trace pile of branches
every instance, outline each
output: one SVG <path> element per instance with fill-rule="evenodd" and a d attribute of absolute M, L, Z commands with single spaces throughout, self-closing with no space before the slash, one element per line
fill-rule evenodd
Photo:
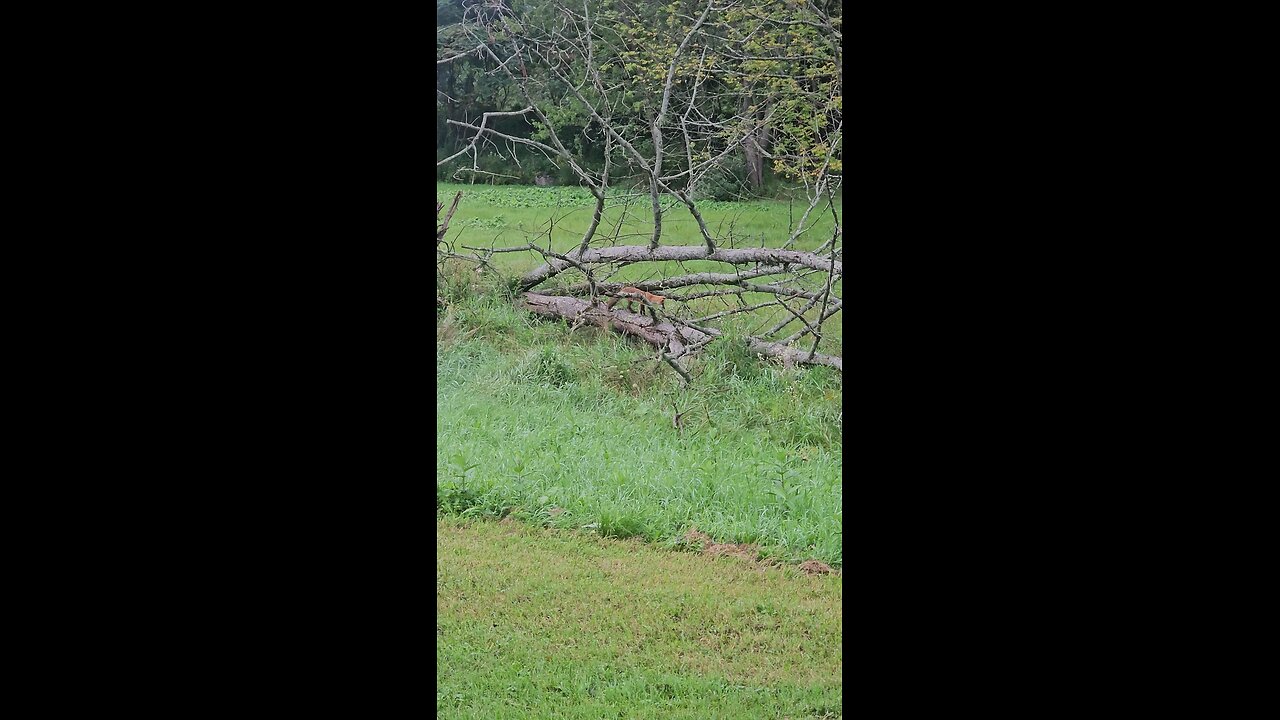
<path fill-rule="evenodd" d="M 820 353 L 824 324 L 844 307 L 833 286 L 842 275 L 840 218 L 835 206 L 842 128 L 839 112 L 840 77 L 816 84 L 802 62 L 772 53 L 796 73 L 784 96 L 736 76 L 756 58 L 744 55 L 743 44 L 724 41 L 735 32 L 788 32 L 791 25 L 803 22 L 833 34 L 838 57 L 839 25 L 817 7 L 802 22 L 709 0 L 697 18 L 690 16 L 662 80 L 645 89 L 618 81 L 616 64 L 604 61 L 598 45 L 608 30 L 586 5 L 555 4 L 553 17 L 516 16 L 502 2 L 470 5 L 468 20 L 476 45 L 470 53 L 489 60 L 491 74 L 505 77 L 525 107 L 521 110 L 487 112 L 472 122 L 447 121 L 475 133 L 468 145 L 438 166 L 470 153 L 477 175 L 479 150 L 522 147 L 541 154 L 559 168 L 569 168 L 595 199 L 594 213 L 579 243 L 564 253 L 552 249 L 550 228 L 545 241 L 509 247 L 468 247 L 463 255 L 444 238 L 459 197 L 437 230 L 439 259 L 460 258 L 488 267 L 495 252 L 539 253 L 543 263 L 519 279 L 520 302 L 528 311 L 580 325 L 591 324 L 641 339 L 687 382 L 691 378 L 683 361 L 721 336 L 715 322 L 738 313 L 760 313 L 765 319 L 746 341 L 751 352 L 791 363 L 842 367 L 841 357 Z M 799 219 L 770 247 L 739 247 L 732 237 L 710 229 L 698 207 L 698 189 L 736 153 L 771 159 L 777 167 L 796 168 L 809 204 Z M 767 146 L 773 126 L 782 127 L 781 115 L 806 88 L 820 88 L 824 96 L 808 98 L 823 115 L 817 134 L 796 135 L 807 142 L 802 152 Z M 590 171 L 546 112 L 572 106 L 589 118 L 588 135 L 603 146 L 603 167 Z M 652 230 L 643 244 L 623 244 L 620 219 L 613 232 L 600 232 L 607 206 L 642 199 L 652 208 Z M 663 244 L 663 217 L 675 208 L 692 216 L 701 239 L 698 245 Z M 615 121 L 614 112 L 622 98 L 642 94 L 649 109 L 647 127 L 637 129 L 634 122 Z M 830 237 L 811 252 L 791 248 L 828 210 L 835 223 Z M 541 139 L 520 137 L 491 127 L 492 118 L 522 116 L 542 130 Z M 640 192 L 613 187 L 609 176 L 619 162 L 643 179 Z M 719 112 L 727 89 L 758 101 L 726 119 Z M 621 268 L 651 263 L 653 278 L 628 284 L 611 279 Z M 735 301 L 721 310 L 697 318 L 686 303 L 712 297 Z M 691 260 L 723 262 L 727 272 L 672 272 Z M 667 152 L 678 153 L 678 170 L 664 169 Z M 564 272 L 579 278 L 564 282 Z"/>

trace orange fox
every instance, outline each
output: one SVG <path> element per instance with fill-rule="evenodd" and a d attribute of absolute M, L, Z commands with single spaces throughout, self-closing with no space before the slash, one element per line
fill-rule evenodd
<path fill-rule="evenodd" d="M 642 314 L 646 309 L 656 322 L 658 320 L 656 312 L 653 306 L 663 304 L 666 297 L 644 291 L 634 287 L 630 286 L 620 289 L 618 297 L 614 297 L 605 303 L 607 308 L 613 308 L 620 300 L 625 300 L 627 309 L 632 310 L 634 300 L 640 302 Z"/>

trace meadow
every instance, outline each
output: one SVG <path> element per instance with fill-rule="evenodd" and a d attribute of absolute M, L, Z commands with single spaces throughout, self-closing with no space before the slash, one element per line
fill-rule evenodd
<path fill-rule="evenodd" d="M 565 324 L 537 319 L 513 305 L 509 276 L 477 275 L 471 265 L 451 264 L 438 291 L 449 299 L 448 309 L 437 314 L 437 503 L 447 515 L 500 517 L 510 514 L 546 526 L 585 529 L 612 537 L 637 537 L 672 545 L 693 525 L 720 541 L 757 544 L 764 556 L 795 562 L 814 559 L 841 566 L 840 374 L 829 368 L 786 368 L 751 357 L 735 339 L 760 321 L 746 318 L 725 325 L 727 336 L 709 346 L 689 367 L 697 381 L 683 389 L 668 367 L 652 361 L 650 349 L 590 326 L 572 330 Z M 448 203 L 459 188 L 465 195 L 451 226 L 454 245 L 513 244 L 547 226 L 556 246 L 566 249 L 578 242 L 593 198 L 581 188 L 440 186 L 436 195 Z M 769 239 L 786 238 L 787 205 L 773 200 L 750 203 L 707 203 L 707 223 L 731 224 Z M 665 223 L 673 241 L 697 242 L 697 227 L 673 214 Z M 496 254 L 513 274 L 540 262 L 540 255 Z M 676 408 L 685 414 L 681 428 L 672 427 Z M 486 227 L 501 216 L 503 228 Z"/>
<path fill-rule="evenodd" d="M 464 227 L 463 239 L 476 246 L 524 244 L 530 236 L 544 238 L 551 224 L 554 249 L 566 250 L 578 244 L 589 224 L 596 200 L 586 188 L 569 186 L 477 185 L 437 183 L 436 198 L 448 207 L 457 191 L 465 193 L 451 227 L 455 231 Z M 698 206 L 714 236 L 726 247 L 780 246 L 808 207 L 801 196 L 793 200 L 699 201 Z M 597 241 L 606 236 L 623 244 L 647 244 L 652 228 L 652 203 L 647 193 L 616 191 L 610 194 Z M 664 244 L 702 244 L 695 221 L 683 206 L 669 198 L 663 204 Z M 834 220 L 821 204 L 810 213 L 806 231 L 795 241 L 795 250 L 811 250 L 830 238 Z M 842 201 L 838 195 L 835 202 L 836 212 L 842 212 Z M 713 269 L 724 270 L 724 264 L 709 263 Z M 538 256 L 520 256 L 539 262 Z"/>
<path fill-rule="evenodd" d="M 636 537 L 671 545 L 694 526 L 719 541 L 758 544 L 764 556 L 795 562 L 814 559 L 841 565 L 840 390 L 838 373 L 830 368 L 786 369 L 766 365 L 728 343 L 713 343 L 693 370 L 699 375 L 691 388 L 681 389 L 673 372 L 626 339 L 586 327 L 571 332 L 566 325 L 532 318 L 498 299 L 452 306 L 439 321 L 437 359 L 437 484 L 439 509 L 446 514 L 499 518 L 509 514 L 543 526 L 582 529 L 611 537 Z M 687 415 L 680 429 L 672 427 L 672 403 Z"/>
<path fill-rule="evenodd" d="M 533 243 L 562 253 L 578 246 L 591 221 L 595 200 L 584 187 L 496 186 L 437 183 L 437 201 L 449 206 L 458 191 L 464 194 L 446 237 L 458 252 L 471 253 L 462 246 L 485 248 L 513 247 Z M 793 200 L 699 201 L 698 208 L 720 247 L 781 247 L 809 206 L 802 198 Z M 611 194 L 593 244 L 647 245 L 652 232 L 653 214 L 648 194 L 619 192 L 616 199 Z M 696 222 L 683 206 L 669 198 L 663 205 L 663 245 L 703 245 Z M 830 240 L 835 222 L 831 210 L 821 203 L 809 213 L 804 230 L 793 242 L 792 249 L 810 252 Z M 502 271 L 517 274 L 542 264 L 542 255 L 532 252 L 494 254 L 489 261 Z M 733 301 L 724 297 L 691 301 L 686 309 L 690 317 L 703 316 L 733 307 Z M 639 263 L 621 268 L 608 280 L 630 282 L 655 279 L 655 266 Z M 823 329 L 830 341 L 822 352 L 839 355 L 843 313 L 836 314 L 826 322 Z M 729 266 L 711 261 L 688 261 L 671 270 L 678 273 L 725 272 Z M 788 315 L 783 309 L 757 315 L 754 323 L 742 329 L 752 334 Z M 583 275 L 571 270 L 552 280 L 551 287 L 584 280 Z M 813 274 L 795 285 L 812 291 L 822 289 L 822 276 Z M 741 298 L 750 305 L 773 299 L 758 293 L 744 293 Z M 803 314 L 809 321 L 817 318 L 818 308 Z M 842 281 L 837 280 L 833 287 L 837 295 L 842 295 Z M 842 200 L 837 196 L 834 210 L 842 215 Z"/>
<path fill-rule="evenodd" d="M 788 368 L 753 357 L 739 339 L 758 330 L 762 319 L 730 315 L 723 336 L 687 364 L 695 381 L 688 387 L 644 345 L 602 329 L 539 319 L 515 305 L 514 278 L 543 260 L 532 252 L 496 254 L 493 269 L 477 273 L 475 264 L 450 260 L 438 274 L 436 343 L 437 603 L 437 718 L 830 718 L 839 717 L 842 579 L 841 374 L 830 367 Z M 501 247 L 536 242 L 564 251 L 579 244 L 595 201 L 581 188 L 494 187 L 439 184 L 436 197 L 448 207 L 458 189 L 465 192 L 447 238 L 452 246 Z M 703 204 L 706 221 L 740 246 L 782 243 L 804 207 L 777 201 Z M 644 199 L 610 207 L 601 228 L 622 245 L 648 242 Z M 664 219 L 664 243 L 699 244 L 696 224 L 678 208 Z M 700 553 L 709 542 L 739 544 L 749 559 Z M 796 249 L 812 249 L 831 237 L 828 223 L 797 239 Z M 840 355 L 839 313 L 830 322 L 822 352 Z M 826 562 L 837 574 L 808 575 L 798 569 L 805 560 Z M 646 278 L 653 268 L 625 267 L 614 279 Z M 677 271 L 724 270 L 723 263 L 689 262 Z M 676 407 L 684 415 L 680 428 L 671 422 Z"/>

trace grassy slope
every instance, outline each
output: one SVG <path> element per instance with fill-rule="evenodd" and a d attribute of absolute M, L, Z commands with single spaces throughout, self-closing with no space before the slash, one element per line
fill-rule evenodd
<path fill-rule="evenodd" d="M 437 717 L 454 719 L 557 718 L 564 720 L 611 718 L 737 718 L 838 718 L 841 700 L 841 578 L 804 576 L 791 569 L 754 569 L 739 561 L 668 552 L 646 546 L 512 524 L 445 522 L 437 522 Z"/>

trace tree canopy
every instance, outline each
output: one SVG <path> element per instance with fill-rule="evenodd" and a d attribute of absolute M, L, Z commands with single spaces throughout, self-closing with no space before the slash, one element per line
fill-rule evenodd
<path fill-rule="evenodd" d="M 809 185 L 837 183 L 841 169 L 841 6 L 831 0 L 809 0 L 637 2 L 610 0 L 437 0 L 437 158 L 440 179 L 465 179 L 477 174 L 528 183 L 539 173 L 550 172 L 563 183 L 581 180 L 573 164 L 601 178 L 611 164 L 613 181 L 655 181 L 702 196 L 759 192 L 770 178 Z M 483 132 L 483 143 L 473 143 L 482 124 L 502 135 Z"/>

